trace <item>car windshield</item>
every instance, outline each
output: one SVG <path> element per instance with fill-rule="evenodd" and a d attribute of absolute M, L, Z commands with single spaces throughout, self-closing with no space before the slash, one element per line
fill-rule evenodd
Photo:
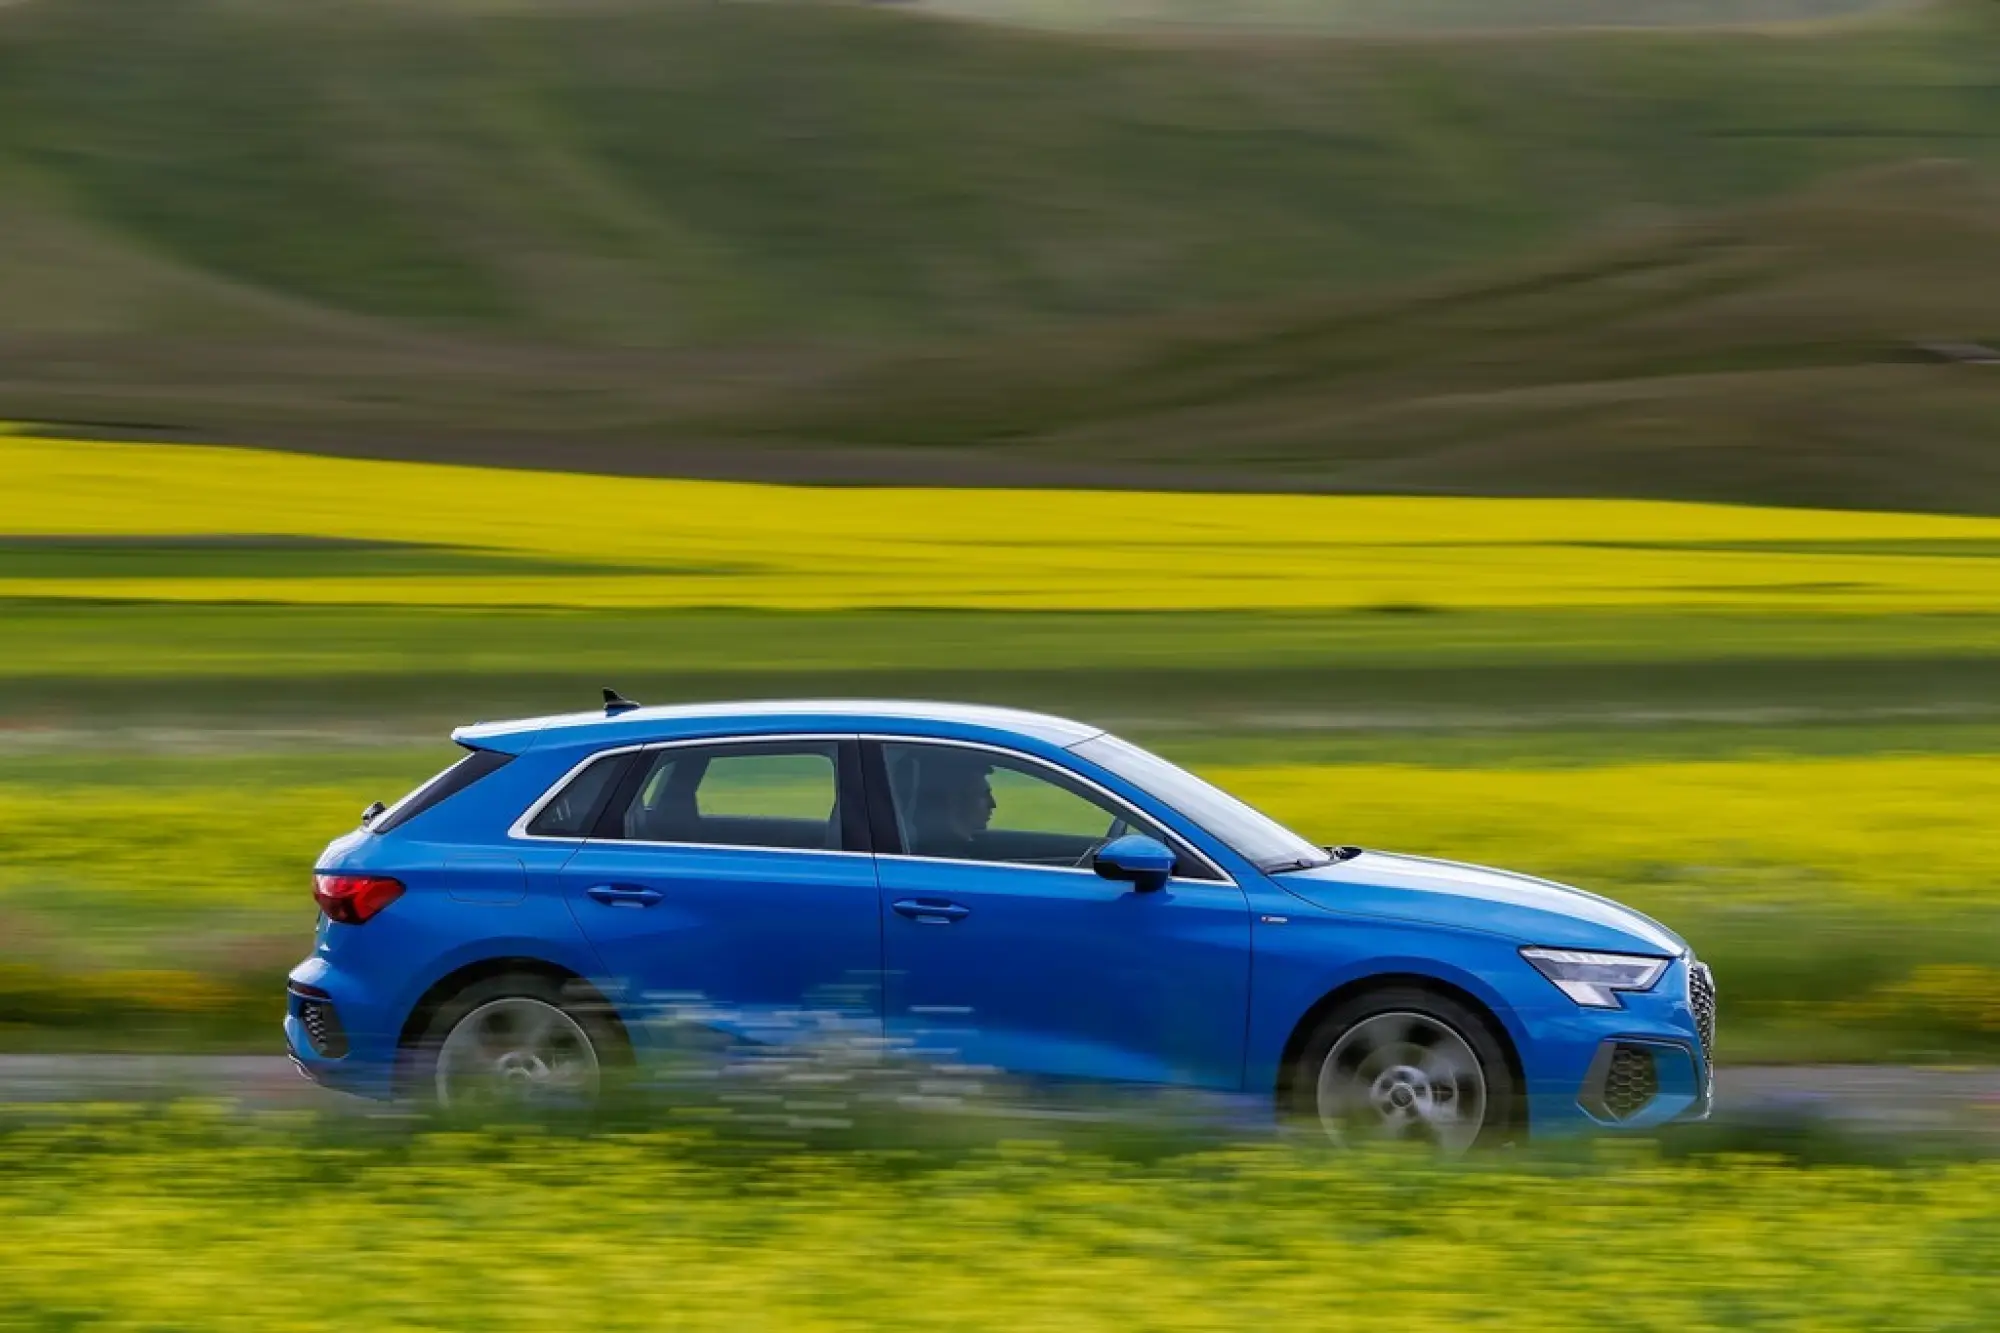
<path fill-rule="evenodd" d="M 1160 757 L 1107 733 L 1072 746 L 1071 752 L 1142 788 L 1223 842 L 1265 872 L 1300 869 L 1331 863 L 1334 858 L 1323 848 L 1316 846 L 1247 804 Z"/>

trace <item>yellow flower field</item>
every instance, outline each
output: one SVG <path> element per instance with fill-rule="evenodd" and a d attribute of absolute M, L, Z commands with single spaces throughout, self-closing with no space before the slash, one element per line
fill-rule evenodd
<path fill-rule="evenodd" d="M 0 533 L 15 544 L 40 538 L 187 539 L 230 535 L 422 544 L 524 558 L 519 572 L 342 573 L 336 552 L 322 570 L 267 577 L 252 550 L 228 573 L 55 577 L 0 573 L 0 597 L 472 606 L 1111 609 L 1326 609 L 1414 605 L 1456 608 L 1674 606 L 1830 612 L 1982 611 L 2000 605 L 2000 520 L 1619 501 L 822 488 L 620 478 L 332 458 L 218 447 L 76 443 L 19 432 L 0 435 Z M 603 573 L 538 572 L 528 558 L 603 566 Z"/>
<path fill-rule="evenodd" d="M 1311 836 L 1571 877 L 1667 915 L 1693 907 L 1799 907 L 1812 912 L 1861 899 L 1913 909 L 2000 904 L 2000 845 L 1990 813 L 2000 807 L 2000 766 L 1987 756 L 1872 755 L 1863 757 L 1747 759 L 1717 762 L 1660 762 L 1549 769 L 1446 769 L 1388 764 L 1212 766 L 1204 774 Z"/>
<path fill-rule="evenodd" d="M 1529 1159 L 1454 1169 L 1402 1153 L 1338 1156 L 1266 1145 L 1144 1163 L 1030 1144 L 1005 1145 L 925 1168 L 866 1154 L 775 1152 L 727 1163 L 666 1132 L 577 1138 L 544 1131 L 432 1133 L 374 1146 L 314 1145 L 309 1134 L 247 1131 L 188 1117 L 182 1125 L 108 1121 L 16 1130 L 0 1142 L 0 1319 L 38 1328 L 260 1330 L 288 1328 L 543 1330 L 1059 1330 L 1063 1331 L 1341 1329 L 1386 1321 L 1399 1330 L 1813 1330 L 1828 1333 L 1983 1329 L 2000 1319 L 2000 1290 L 1990 1260 L 2000 1236 L 2000 1167 L 1985 1162 L 1926 1168 L 1799 1166 L 1751 1156 L 1675 1163 L 1632 1149 L 1566 1168 Z"/>

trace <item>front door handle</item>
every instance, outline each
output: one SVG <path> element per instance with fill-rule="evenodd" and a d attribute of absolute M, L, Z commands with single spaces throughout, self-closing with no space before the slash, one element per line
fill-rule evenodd
<path fill-rule="evenodd" d="M 969 916 L 971 909 L 960 904 L 944 900 L 930 899 L 907 899 L 894 902 L 893 909 L 899 914 L 923 924 L 950 924 Z"/>
<path fill-rule="evenodd" d="M 586 890 L 587 896 L 600 903 L 617 907 L 649 907 L 662 901 L 663 895 L 658 891 L 640 886 L 616 884 L 594 886 Z"/>

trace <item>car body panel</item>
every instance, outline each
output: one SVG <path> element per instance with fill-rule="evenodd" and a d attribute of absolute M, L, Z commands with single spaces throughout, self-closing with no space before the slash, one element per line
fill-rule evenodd
<path fill-rule="evenodd" d="M 562 870 L 563 895 L 607 976 L 616 977 L 624 1004 L 652 1016 L 693 1005 L 709 1012 L 708 1023 L 721 1031 L 748 1037 L 802 1031 L 793 1017 L 803 1008 L 841 1017 L 861 1034 L 880 1037 L 880 976 L 882 961 L 880 902 L 873 859 L 865 854 L 590 841 L 579 848 Z M 658 892 L 662 900 L 642 907 L 595 900 L 590 892 L 608 885 Z"/>
<path fill-rule="evenodd" d="M 928 1051 L 1028 1075 L 1171 1084 L 1230 1090 L 1240 1088 L 1250 965 L 1248 906 L 1234 883 L 1174 879 L 1157 892 L 1139 893 L 1085 870 L 955 862 L 886 855 L 879 860 L 888 1037 Z M 963 917 L 920 914 L 928 906 L 962 909 Z"/>
<path fill-rule="evenodd" d="M 1002 708 L 833 700 L 697 706 L 569 715 L 459 728 L 459 744 L 514 756 L 487 776 L 386 834 L 360 829 L 332 841 L 316 868 L 399 877 L 407 892 L 362 926 L 320 924 L 313 952 L 291 979 L 335 1005 L 352 1047 L 339 1059 L 315 1055 L 292 996 L 284 1031 L 305 1072 L 331 1085 L 379 1096 L 393 1090 L 398 1047 L 426 995 L 462 969 L 517 961 L 571 972 L 604 992 L 645 1059 L 660 1001 L 694 1001 L 708 1024 L 741 1040 L 783 1040 L 788 1010 L 825 1011 L 897 1045 L 1033 1076 L 1179 1085 L 1269 1097 L 1289 1056 L 1331 1000 L 1386 979 L 1449 991 L 1486 1010 L 1518 1059 L 1530 1129 L 1538 1135 L 1601 1127 L 1581 1093 L 1607 1043 L 1638 1043 L 1655 1056 L 1660 1092 L 1624 1129 L 1706 1112 L 1712 1080 L 1687 993 L 1691 953 L 1667 928 L 1602 897 L 1540 879 L 1447 862 L 1369 852 L 1309 870 L 1267 874 L 1155 795 L 1069 751 L 1098 728 Z M 1150 894 L 1076 869 L 911 857 L 881 845 L 805 851 L 524 836 L 524 814 L 578 765 L 607 750 L 780 736 L 936 739 L 996 748 L 1056 767 L 1131 806 L 1220 872 L 1216 879 L 1176 879 Z M 1526 945 L 1654 954 L 1674 960 L 1656 986 L 1609 1009 L 1579 1008 L 1519 955 Z M 593 900 L 590 888 L 619 883 L 654 888 L 660 902 L 640 910 Z M 930 902 L 964 910 L 938 918 L 898 907 Z"/>

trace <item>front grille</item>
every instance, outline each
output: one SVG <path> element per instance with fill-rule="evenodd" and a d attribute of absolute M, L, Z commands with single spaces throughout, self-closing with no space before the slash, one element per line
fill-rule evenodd
<path fill-rule="evenodd" d="M 1712 1060 L 1716 1017 L 1716 993 L 1710 969 L 1704 964 L 1690 960 L 1688 971 L 1688 1001 L 1695 1020 L 1705 1062 Z"/>
<path fill-rule="evenodd" d="M 1613 1118 L 1624 1120 L 1638 1113 L 1657 1096 L 1659 1089 L 1657 1070 L 1652 1052 L 1644 1047 L 1620 1044 L 1615 1050 L 1606 1073 L 1602 1097 L 1603 1105 Z"/>
<path fill-rule="evenodd" d="M 326 1058 L 342 1058 L 348 1053 L 348 1042 L 336 1012 L 329 1001 L 301 997 L 299 1003 L 299 1019 L 316 1054 Z"/>

